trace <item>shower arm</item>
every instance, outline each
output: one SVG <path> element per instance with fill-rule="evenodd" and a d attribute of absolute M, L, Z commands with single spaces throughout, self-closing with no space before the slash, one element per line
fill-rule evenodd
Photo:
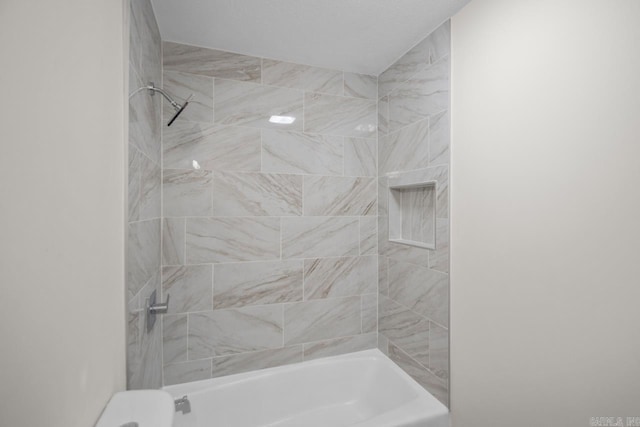
<path fill-rule="evenodd" d="M 170 104 L 175 110 L 179 110 L 183 106 L 176 102 L 162 89 L 155 86 L 153 81 L 146 86 L 141 87 L 137 89 L 129 95 L 129 99 L 130 98 L 137 93 L 143 90 L 147 90 L 151 91 L 150 95 L 153 96 L 157 92 L 161 94 Z"/>

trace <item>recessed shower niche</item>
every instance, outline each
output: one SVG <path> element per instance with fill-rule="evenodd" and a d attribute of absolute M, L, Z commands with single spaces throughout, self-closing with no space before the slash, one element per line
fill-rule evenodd
<path fill-rule="evenodd" d="M 436 235 L 436 217 L 437 181 L 426 174 L 416 175 L 414 171 L 407 173 L 395 173 L 389 174 L 389 241 L 396 243 L 428 249 L 435 249 Z"/>

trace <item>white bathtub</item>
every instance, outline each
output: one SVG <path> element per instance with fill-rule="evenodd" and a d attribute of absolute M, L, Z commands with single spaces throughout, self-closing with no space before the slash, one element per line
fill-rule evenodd
<path fill-rule="evenodd" d="M 419 385 L 382 353 L 378 350 L 369 350 L 360 352 L 208 380 L 164 387 L 175 399 L 187 395 L 191 405 L 191 413 L 184 415 L 176 413 L 173 427 L 256 427 L 260 426 L 283 427 L 339 427 L 343 426 L 374 427 L 392 426 L 423 427 L 449 427 L 449 416 L 447 408 Z"/>

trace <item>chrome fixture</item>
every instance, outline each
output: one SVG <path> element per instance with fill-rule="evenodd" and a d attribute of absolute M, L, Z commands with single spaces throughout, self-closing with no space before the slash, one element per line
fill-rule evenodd
<path fill-rule="evenodd" d="M 119 426 L 122 427 L 139 427 L 139 424 L 136 422 L 129 422 Z"/>
<path fill-rule="evenodd" d="M 191 412 L 190 402 L 189 401 L 187 395 L 185 395 L 181 398 L 177 399 L 174 401 L 175 405 L 175 411 L 178 412 L 182 412 L 183 415 Z"/>
<path fill-rule="evenodd" d="M 147 303 L 146 314 L 147 332 L 151 331 L 155 323 L 157 314 L 162 314 L 167 313 L 169 304 L 170 295 L 167 295 L 167 300 L 163 303 L 156 303 L 156 291 L 154 290 L 150 296 Z"/>
<path fill-rule="evenodd" d="M 129 99 L 135 94 L 145 89 L 150 91 L 150 95 L 154 96 L 156 92 L 160 93 L 170 104 L 176 111 L 175 113 L 169 121 L 167 126 L 171 126 L 178 116 L 182 113 L 189 103 L 193 97 L 193 93 L 188 97 L 182 105 L 176 102 L 162 89 L 155 86 L 153 82 L 151 82 L 146 86 L 144 86 L 137 89 L 129 95 Z"/>

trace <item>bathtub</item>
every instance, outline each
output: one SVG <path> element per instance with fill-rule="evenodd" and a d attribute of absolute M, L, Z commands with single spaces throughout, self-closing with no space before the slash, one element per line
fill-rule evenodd
<path fill-rule="evenodd" d="M 447 408 L 412 379 L 380 351 L 375 349 L 359 352 L 207 380 L 164 387 L 175 399 L 187 395 L 191 405 L 191 414 L 175 413 L 174 427 L 338 427 L 347 426 L 370 427 L 449 427 L 449 416 Z"/>

